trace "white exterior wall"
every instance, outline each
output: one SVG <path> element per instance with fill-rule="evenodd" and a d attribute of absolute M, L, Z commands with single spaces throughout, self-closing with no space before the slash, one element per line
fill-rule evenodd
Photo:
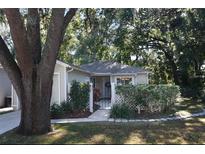
<path fill-rule="evenodd" d="M 59 64 L 56 64 L 55 67 L 54 71 L 54 75 L 56 75 L 61 79 L 52 81 L 55 82 L 59 82 L 57 83 L 53 83 L 53 85 L 58 85 L 59 89 L 55 89 L 55 93 L 56 92 L 60 95 L 55 95 L 54 97 L 57 97 L 61 96 L 60 97 L 60 99 L 56 98 L 55 98 L 54 99 L 52 95 L 51 97 L 51 104 L 55 102 L 52 100 L 58 100 L 57 102 L 55 101 L 56 103 L 60 103 L 66 100 L 67 98 L 66 76 L 66 67 L 63 66 Z M 19 103 L 18 98 L 16 94 L 14 88 L 12 91 L 12 105 L 16 110 L 20 109 L 20 101 Z M 53 86 L 52 89 L 53 92 L 53 88 L 57 88 Z"/>
<path fill-rule="evenodd" d="M 4 68 L 0 68 L 0 107 L 4 106 L 5 97 L 7 96 L 11 96 L 11 83 L 6 73 L 3 69 Z"/>
<path fill-rule="evenodd" d="M 68 93 L 70 93 L 70 89 L 72 81 L 75 80 L 79 82 L 85 83 L 90 82 L 90 76 L 86 73 L 81 72 L 77 70 L 74 70 L 69 72 L 69 71 L 68 69 L 67 76 L 67 89 Z"/>
<path fill-rule="evenodd" d="M 17 95 L 15 90 L 14 89 L 12 85 L 12 92 L 11 90 L 12 95 L 11 93 L 12 97 L 12 106 L 14 110 L 19 110 L 20 108 L 20 103 Z"/>
<path fill-rule="evenodd" d="M 90 80 L 90 78 L 88 74 L 80 72 L 81 71 L 74 70 L 68 73 L 66 67 L 57 63 L 55 66 L 54 73 L 53 84 L 52 91 L 56 93 L 55 94 L 51 96 L 51 104 L 55 102 L 56 103 L 60 103 L 66 100 L 67 100 L 67 93 L 69 93 L 70 89 L 69 87 L 68 89 L 68 85 L 70 85 L 71 81 L 74 80 L 81 82 L 89 82 Z M 20 109 L 20 106 L 17 95 L 16 96 L 15 90 L 12 90 L 12 105 L 16 110 Z M 58 88 L 56 89 L 53 91 L 53 88 Z M 58 99 L 59 97 L 60 95 L 60 99 Z M 57 92 L 59 94 L 56 94 Z M 56 101 L 57 99 L 59 101 Z M 55 101 L 53 101 L 54 99 Z M 10 91 L 11 93 L 11 90 Z"/>
<path fill-rule="evenodd" d="M 148 84 L 149 82 L 148 77 L 148 73 L 139 73 L 141 74 L 137 74 L 135 77 L 135 84 Z"/>
<path fill-rule="evenodd" d="M 55 84 L 55 83 L 52 84 L 55 85 L 59 85 L 56 88 L 58 88 L 56 91 L 56 89 L 54 90 L 55 94 L 56 92 L 59 93 L 58 97 L 60 94 L 60 100 L 57 102 L 60 103 L 66 100 L 67 96 L 66 91 L 66 67 L 63 66 L 59 64 L 56 64 L 55 67 L 54 71 L 54 75 L 58 76 L 57 78 L 55 77 L 56 78 L 52 81 L 55 82 L 59 82 Z M 52 100 L 58 100 L 57 98 L 51 97 L 52 98 L 51 101 L 52 104 L 53 102 Z M 54 87 L 55 88 L 55 86 L 53 86 L 52 91 Z M 56 95 L 55 95 L 56 97 L 58 96 Z"/>

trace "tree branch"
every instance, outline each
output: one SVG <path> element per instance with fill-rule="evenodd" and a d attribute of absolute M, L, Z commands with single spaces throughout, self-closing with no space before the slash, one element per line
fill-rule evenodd
<path fill-rule="evenodd" d="M 41 56 L 41 47 L 40 30 L 40 19 L 39 15 L 38 10 L 37 8 L 30 8 L 28 9 L 27 26 L 27 37 L 30 47 L 32 55 L 33 62 L 34 64 L 38 64 L 40 62 Z"/>
<path fill-rule="evenodd" d="M 62 33 L 61 40 L 61 44 L 63 42 L 64 36 L 66 32 L 66 29 L 68 25 L 71 21 L 74 15 L 76 14 L 77 8 L 73 8 L 69 9 L 69 10 L 66 14 L 64 18 L 63 28 Z"/>
<path fill-rule="evenodd" d="M 18 66 L 13 57 L 4 41 L 0 35 L 0 61 L 4 69 L 8 75 L 18 95 L 19 96 L 20 96 L 20 92 L 22 88 L 21 72 Z"/>
<path fill-rule="evenodd" d="M 50 73 L 46 75 L 50 76 L 52 73 L 53 75 L 53 70 L 49 69 L 51 68 L 54 68 L 58 51 L 59 51 L 61 39 L 62 37 L 62 31 L 64 20 L 64 13 L 65 9 L 53 9 L 52 12 L 51 18 L 47 34 L 46 42 L 44 48 L 43 53 L 40 64 L 41 70 L 40 72 L 43 73 L 46 73 L 44 72 Z M 49 71 L 47 70 L 51 70 L 51 72 L 48 72 Z"/>
<path fill-rule="evenodd" d="M 16 58 L 18 62 L 20 69 L 25 70 L 27 73 L 32 66 L 32 59 L 30 51 L 29 53 L 30 47 L 29 49 L 28 43 L 26 29 L 25 29 L 23 20 L 21 19 L 21 15 L 18 9 L 4 9 L 4 11 L 8 20 L 8 21 L 10 28 L 12 37 L 16 51 Z"/>

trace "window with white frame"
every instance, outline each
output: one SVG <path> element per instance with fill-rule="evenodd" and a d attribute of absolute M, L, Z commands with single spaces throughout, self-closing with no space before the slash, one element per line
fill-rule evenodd
<path fill-rule="evenodd" d="M 132 82 L 133 78 L 131 77 L 118 77 L 116 78 L 117 84 L 118 85 L 125 85 L 132 84 Z"/>

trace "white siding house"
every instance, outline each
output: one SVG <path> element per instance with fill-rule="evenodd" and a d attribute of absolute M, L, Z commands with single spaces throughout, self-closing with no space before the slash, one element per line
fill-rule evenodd
<path fill-rule="evenodd" d="M 84 71 L 79 68 L 65 63 L 57 60 L 54 71 L 53 80 L 52 93 L 51 100 L 51 104 L 58 103 L 56 104 L 60 104 L 62 102 L 67 100 L 67 97 L 70 91 L 70 86 L 72 81 L 75 80 L 81 82 L 89 82 L 90 80 L 90 78 L 88 72 Z M 12 105 L 16 110 L 20 109 L 20 105 L 16 94 L 14 89 L 12 87 Z"/>
<path fill-rule="evenodd" d="M 134 85 L 139 84 L 147 84 L 149 83 L 148 76 L 150 72 L 140 67 L 137 67 L 121 64 L 114 61 L 97 61 L 92 63 L 81 65 L 81 69 L 82 68 L 87 71 L 91 72 L 91 77 L 93 78 L 93 82 L 94 88 L 98 89 L 100 92 L 100 98 L 103 99 L 111 99 L 112 95 L 112 89 L 111 85 L 117 86 L 116 85 L 130 84 Z"/>
<path fill-rule="evenodd" d="M 90 82 L 91 88 L 90 86 L 91 92 L 95 88 L 99 89 L 101 94 L 101 98 L 112 99 L 113 94 L 115 90 L 114 90 L 116 85 L 127 84 L 134 84 L 132 85 L 141 84 L 149 84 L 148 76 L 149 72 L 142 68 L 134 67 L 120 64 L 115 62 L 107 61 L 103 62 L 103 61 L 96 62 L 79 66 L 70 65 L 63 62 L 57 60 L 54 71 L 53 80 L 52 93 L 51 100 L 51 104 L 55 103 L 59 104 L 64 101 L 66 101 L 70 92 L 71 82 L 74 80 L 85 83 Z M 2 67 L 0 67 L 0 107 L 4 105 L 4 101 L 6 96 L 11 96 L 12 100 L 12 107 L 16 110 L 20 109 L 20 103 L 14 89 L 13 88 L 8 77 Z"/>
<path fill-rule="evenodd" d="M 70 93 L 70 89 L 72 81 L 75 80 L 79 82 L 84 83 L 90 82 L 90 76 L 89 74 L 78 70 L 73 69 L 68 71 L 67 72 L 67 87 L 68 85 L 67 91 L 68 89 L 67 93 L 69 94 Z"/>
<path fill-rule="evenodd" d="M 10 96 L 11 96 L 11 83 L 6 73 L 0 65 L 0 107 L 3 107 L 5 104 L 5 97 Z"/>

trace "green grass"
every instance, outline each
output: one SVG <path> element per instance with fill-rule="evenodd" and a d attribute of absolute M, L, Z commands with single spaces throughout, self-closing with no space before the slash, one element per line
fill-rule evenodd
<path fill-rule="evenodd" d="M 205 107 L 205 102 L 198 102 L 195 100 L 196 101 L 186 98 L 180 98 L 182 99 L 178 100 L 178 102 L 174 105 L 173 110 L 174 111 L 184 110 L 191 113 L 194 113 L 202 111 Z"/>
<path fill-rule="evenodd" d="M 14 130 L 0 136 L 0 144 L 205 144 L 205 117 L 198 118 L 194 118 L 189 120 L 179 121 L 172 121 L 160 123 L 115 123 L 111 122 L 87 123 L 65 124 L 57 124 L 53 125 L 54 131 L 44 135 L 27 136 L 23 136 L 16 134 Z"/>

